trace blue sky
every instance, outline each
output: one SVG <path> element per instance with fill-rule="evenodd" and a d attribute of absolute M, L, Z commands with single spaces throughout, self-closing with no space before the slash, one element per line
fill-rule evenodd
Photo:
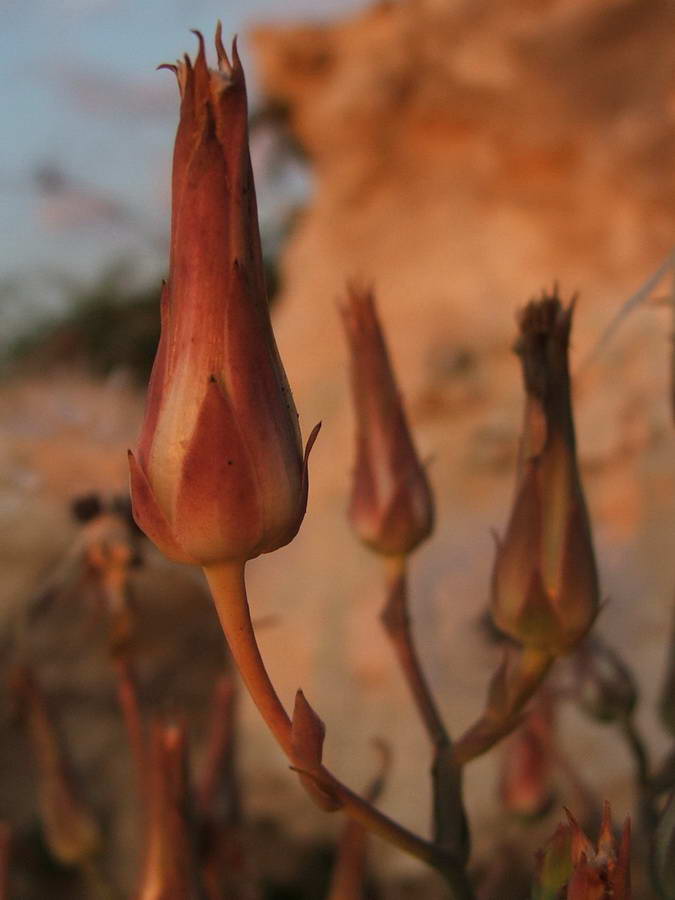
<path fill-rule="evenodd" d="M 331 18 L 361 5 L 357 0 L 249 0 L 245 3 L 209 0 L 0 0 L 0 117 L 3 139 L 0 145 L 0 286 L 9 280 L 27 283 L 38 273 L 64 271 L 85 278 L 115 256 L 132 255 L 149 270 L 161 268 L 169 198 L 167 191 L 171 153 L 178 112 L 176 87 L 170 72 L 155 72 L 155 66 L 194 49 L 195 40 L 188 30 L 195 27 L 211 35 L 217 18 L 222 19 L 224 35 L 239 33 L 245 66 L 249 60 L 245 30 L 252 23 Z M 43 308 L 51 303 L 48 289 L 43 296 L 30 298 L 30 304 Z M 44 185 L 58 186 L 60 179 L 68 190 L 44 191 Z M 249 61 L 249 82 L 255 94 L 255 82 Z"/>

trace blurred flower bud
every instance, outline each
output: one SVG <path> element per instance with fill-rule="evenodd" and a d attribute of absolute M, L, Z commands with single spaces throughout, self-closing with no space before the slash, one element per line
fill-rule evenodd
<path fill-rule="evenodd" d="M 217 30 L 218 70 L 208 70 L 202 36 L 194 65 L 188 57 L 170 68 L 177 74 L 182 100 L 173 160 L 171 251 L 169 278 L 162 297 L 162 334 L 150 382 L 146 413 L 137 453 L 129 455 L 134 518 L 148 537 L 171 559 L 197 564 L 243 561 L 287 544 L 297 532 L 306 508 L 307 481 L 295 408 L 273 336 L 268 309 L 247 132 L 247 103 L 244 76 L 235 43 L 230 63 Z"/>
<path fill-rule="evenodd" d="M 575 868 L 569 883 L 566 895 L 567 900 L 608 900 L 613 895 L 606 893 L 606 886 L 601 872 L 583 857 Z"/>
<path fill-rule="evenodd" d="M 553 699 L 549 693 L 543 691 L 528 712 L 522 724 L 505 742 L 502 760 L 500 784 L 500 794 L 503 806 L 509 812 L 518 816 L 533 818 L 542 815 L 550 808 L 553 797 L 552 781 L 553 767 L 553 751 L 555 720 L 555 708 Z"/>
<path fill-rule="evenodd" d="M 54 858 L 65 866 L 77 866 L 89 860 L 98 849 L 100 842 L 100 834 L 97 824 L 77 796 L 54 725 L 50 717 L 43 694 L 31 671 L 25 666 L 13 672 L 12 687 L 14 696 L 28 732 L 35 767 L 39 807 L 45 841 Z"/>
<path fill-rule="evenodd" d="M 511 517 L 503 540 L 499 541 L 492 579 L 492 615 L 497 626 L 525 646 L 555 654 L 569 650 L 587 633 L 598 611 L 598 582 L 590 526 L 577 466 L 568 369 L 568 347 L 573 305 L 565 309 L 555 294 L 527 304 L 520 317 L 520 336 L 515 347 L 521 359 L 526 393 L 526 405 L 518 483 Z"/>
<path fill-rule="evenodd" d="M 200 886 L 194 844 L 189 797 L 186 736 L 183 728 L 174 724 L 168 725 L 156 723 L 151 736 L 150 802 L 145 851 L 145 858 L 137 900 L 197 900 L 203 896 Z"/>
<path fill-rule="evenodd" d="M 606 723 L 630 716 L 637 702 L 637 689 L 630 671 L 614 650 L 594 635 L 584 640 L 574 655 L 573 661 L 575 682 L 574 689 L 579 705 L 592 718 Z"/>
<path fill-rule="evenodd" d="M 572 871 L 571 854 L 571 831 L 569 826 L 561 824 L 543 849 L 536 854 L 536 870 L 532 895 L 532 900 L 558 900 L 561 891 L 569 880 Z"/>
<path fill-rule="evenodd" d="M 611 824 L 611 815 L 609 804 L 605 802 L 599 838 L 595 847 L 584 833 L 572 815 L 567 811 L 568 825 L 560 825 L 548 845 L 538 854 L 536 879 L 533 900 L 558 900 L 562 895 L 568 900 L 631 900 L 630 871 L 630 819 L 626 820 L 618 844 L 615 839 Z M 567 885 L 565 894 L 559 893 Z"/>
<path fill-rule="evenodd" d="M 374 550 L 385 555 L 400 555 L 409 553 L 430 535 L 433 525 L 433 504 L 430 487 L 424 469 L 419 460 L 412 441 L 372 293 L 352 286 L 341 310 L 350 351 L 352 393 L 356 413 L 357 448 L 349 514 L 352 525 L 359 537 Z"/>

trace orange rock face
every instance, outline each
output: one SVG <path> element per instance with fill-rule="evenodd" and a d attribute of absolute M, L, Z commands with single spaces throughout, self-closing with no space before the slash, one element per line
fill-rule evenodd
<path fill-rule="evenodd" d="M 432 682 L 438 687 L 453 731 L 464 727 L 478 704 L 494 659 L 474 624 L 486 602 L 492 551 L 487 529 L 506 525 L 523 399 L 517 364 L 511 352 L 515 310 L 557 279 L 564 294 L 580 291 L 572 353 L 580 464 L 598 549 L 602 595 L 612 598 L 596 625 L 635 665 L 648 703 L 659 680 L 674 574 L 662 559 L 671 552 L 675 457 L 669 407 L 669 309 L 657 296 L 625 320 L 590 363 L 586 362 L 615 312 L 669 254 L 675 231 L 675 50 L 670 39 L 675 22 L 673 5 L 594 2 L 449 3 L 412 0 L 382 3 L 328 24 L 256 28 L 252 36 L 263 95 L 287 114 L 289 130 L 308 157 L 314 191 L 285 248 L 276 330 L 302 422 L 325 421 L 316 451 L 308 521 L 288 553 L 323 583 L 314 599 L 316 620 L 338 628 L 345 639 L 325 655 L 320 637 L 307 662 L 325 693 L 316 703 L 328 727 L 349 707 L 353 721 L 387 733 L 407 700 L 374 622 L 380 600 L 378 566 L 351 542 L 341 520 L 354 449 L 345 371 L 346 357 L 335 306 L 348 277 L 373 282 L 421 456 L 434 458 L 430 471 L 438 505 L 438 528 L 413 569 L 414 616 Z M 570 743 L 584 748 L 588 776 L 605 785 L 621 814 L 629 801 L 620 767 L 604 766 L 603 736 L 577 722 Z M 413 766 L 405 764 L 389 800 L 392 813 L 420 817 L 403 796 L 418 798 Z M 485 811 L 493 803 L 481 763 L 469 773 L 467 791 Z M 424 752 L 422 736 L 400 729 L 398 755 L 411 761 Z M 330 696 L 336 673 L 359 686 L 359 702 Z M 323 580 L 333 565 L 340 578 Z"/>

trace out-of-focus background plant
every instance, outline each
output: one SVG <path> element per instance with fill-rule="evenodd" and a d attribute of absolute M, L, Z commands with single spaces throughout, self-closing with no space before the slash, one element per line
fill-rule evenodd
<path fill-rule="evenodd" d="M 242 20 L 239 4 L 36 1 L 3 9 L 3 95 L 7 136 L 0 174 L 2 378 L 0 389 L 0 547 L 3 575 L 0 633 L 4 660 L 0 773 L 1 860 L 11 847 L 11 897 L 128 895 L 151 881 L 153 858 L 140 836 L 184 859 L 197 852 L 213 885 L 223 865 L 244 896 L 325 897 L 341 823 L 311 808 L 245 696 L 237 698 L 237 725 L 222 733 L 211 722 L 231 721 L 231 680 L 213 697 L 227 660 L 214 612 L 196 573 L 164 562 L 128 524 L 125 449 L 135 443 L 157 334 L 160 281 L 166 270 L 170 151 L 177 117 L 173 79 L 152 69 L 184 49 L 189 27 L 240 32 L 251 92 L 251 141 L 275 331 L 305 432 L 321 418 L 324 432 L 313 454 L 310 508 L 297 540 L 251 568 L 251 591 L 265 657 L 287 708 L 299 683 L 328 723 L 325 758 L 353 786 L 373 778 L 372 737 L 382 737 L 393 750 L 380 807 L 420 833 L 429 825 L 428 743 L 379 620 L 384 591 L 380 563 L 352 536 L 345 516 L 354 453 L 346 351 L 336 304 L 349 277 L 374 283 L 410 422 L 436 498 L 436 531 L 415 555 L 409 578 L 409 605 L 427 677 L 453 735 L 473 723 L 502 650 L 485 623 L 494 550 L 490 529 L 504 530 L 511 501 L 522 405 L 518 368 L 511 354 L 515 309 L 557 278 L 565 295 L 580 290 L 572 346 L 578 448 L 605 601 L 595 627 L 595 643 L 562 670 L 510 741 L 466 768 L 465 789 L 473 836 L 472 870 L 485 898 L 527 897 L 537 848 L 541 873 L 566 856 L 571 825 L 547 845 L 568 805 L 595 843 L 586 847 L 589 885 L 604 864 L 597 838 L 604 797 L 611 801 L 616 826 L 632 815 L 635 896 L 650 897 L 645 827 L 656 813 L 662 820 L 651 866 L 666 871 L 673 858 L 673 802 L 665 809 L 646 790 L 668 784 L 675 687 L 671 631 L 675 449 L 671 417 L 669 260 L 675 233 L 675 11 L 664 2 L 407 2 L 258 5 Z M 443 896 L 436 881 L 411 860 L 371 841 L 365 897 Z M 189 852 L 165 823 L 187 803 L 200 840 Z M 351 873 L 364 869 L 362 835 L 342 837 Z M 144 779 L 138 735 L 143 721 L 152 739 L 153 778 Z M 350 895 L 337 865 L 332 897 Z M 629 297 L 630 314 L 608 329 Z M 188 766 L 197 789 L 184 788 Z"/>

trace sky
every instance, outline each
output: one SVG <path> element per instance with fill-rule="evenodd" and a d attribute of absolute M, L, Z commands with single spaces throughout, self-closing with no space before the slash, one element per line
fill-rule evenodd
<path fill-rule="evenodd" d="M 222 19 L 224 36 L 237 33 L 254 104 L 255 77 L 246 41 L 247 28 L 254 23 L 331 19 L 363 4 L 358 0 L 161 0 L 0 0 L 0 296 L 0 328 L 15 327 L 33 312 L 59 303 L 63 291 L 52 289 L 63 274 L 86 280 L 116 258 L 133 257 L 142 270 L 162 271 L 168 220 L 170 163 L 178 112 L 177 90 L 172 74 L 154 67 L 196 49 L 191 27 L 212 35 L 216 20 Z M 259 198 L 265 204 L 265 186 L 258 184 Z"/>

